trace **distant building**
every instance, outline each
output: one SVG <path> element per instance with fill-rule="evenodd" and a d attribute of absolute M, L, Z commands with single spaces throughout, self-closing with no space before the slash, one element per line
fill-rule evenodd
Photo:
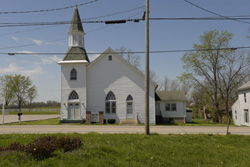
<path fill-rule="evenodd" d="M 238 97 L 237 101 L 233 104 L 232 109 L 232 114 L 234 122 L 234 124 L 239 125 L 241 125 L 250 126 L 250 120 L 249 122 L 250 116 L 249 118 L 250 104 L 250 81 L 238 88 Z"/>
<path fill-rule="evenodd" d="M 156 103 L 156 115 L 160 123 L 161 121 L 165 122 L 167 121 L 170 122 L 180 122 L 185 123 L 186 121 L 190 122 L 190 117 L 187 121 L 186 102 L 187 100 L 184 91 L 156 91 L 156 95 L 155 99 Z M 191 121 L 192 123 L 192 118 Z"/>
<path fill-rule="evenodd" d="M 63 59 L 58 63 L 61 67 L 61 122 L 83 122 L 86 118 L 86 113 L 92 112 L 91 113 L 95 119 L 100 111 L 104 113 L 104 119 L 115 119 L 118 124 L 121 120 L 132 119 L 136 120 L 141 123 L 144 123 L 145 119 L 145 91 L 145 77 L 143 73 L 129 63 L 109 47 L 108 49 L 96 59 L 92 62 L 90 62 L 84 45 L 84 38 L 85 34 L 81 22 L 77 7 L 75 7 L 74 13 L 69 33 L 69 48 Z M 157 88 L 157 84 L 150 80 L 150 99 L 149 97 L 150 108 L 149 119 L 151 124 L 156 124 L 155 97 L 155 89 Z M 184 113 L 177 115 L 184 120 L 185 114 L 184 112 L 186 108 L 185 102 L 177 100 L 171 102 L 170 108 L 173 110 L 175 105 L 176 111 L 169 111 L 177 113 L 180 111 Z M 165 109 L 168 102 L 163 100 L 161 103 L 165 102 L 162 112 L 165 118 Z M 181 94 L 184 96 L 185 100 L 185 94 Z"/>

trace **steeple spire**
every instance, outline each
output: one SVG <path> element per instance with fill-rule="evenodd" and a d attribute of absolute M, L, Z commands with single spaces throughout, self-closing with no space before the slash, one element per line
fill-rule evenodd
<path fill-rule="evenodd" d="M 84 45 L 84 37 L 85 33 L 84 33 L 80 17 L 77 7 L 77 5 L 75 5 L 74 13 L 73 16 L 70 29 L 68 33 L 69 35 L 69 47 L 67 52 L 63 59 L 63 61 L 80 60 L 85 60 L 86 62 L 90 62 L 89 61 Z"/>
<path fill-rule="evenodd" d="M 70 29 L 69 32 L 70 33 L 80 33 L 78 32 L 84 33 L 84 32 L 81 21 L 77 6 L 77 4 L 75 4 L 75 7 L 73 16 Z"/>

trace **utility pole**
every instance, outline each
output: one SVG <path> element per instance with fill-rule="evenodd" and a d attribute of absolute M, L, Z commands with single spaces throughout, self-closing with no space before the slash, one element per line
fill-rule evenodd
<path fill-rule="evenodd" d="M 146 4 L 145 23 L 145 76 L 146 74 L 145 79 L 145 134 L 148 135 L 150 134 L 149 123 L 149 0 L 146 0 Z"/>

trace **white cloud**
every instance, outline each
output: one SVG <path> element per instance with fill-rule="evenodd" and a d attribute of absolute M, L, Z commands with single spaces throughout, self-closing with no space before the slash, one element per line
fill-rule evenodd
<path fill-rule="evenodd" d="M 40 67 L 36 67 L 32 69 L 26 70 L 28 69 L 23 69 L 23 68 L 18 66 L 14 63 L 10 64 L 8 67 L 4 68 L 0 68 L 0 73 L 17 73 L 22 74 L 26 76 L 30 76 L 35 74 L 39 74 L 43 73 L 43 71 L 42 67 L 38 66 Z"/>
<path fill-rule="evenodd" d="M 43 73 L 43 71 L 42 67 L 38 67 L 34 68 L 30 70 L 21 70 L 20 73 L 26 76 L 30 76 L 35 74 L 39 74 Z"/>
<path fill-rule="evenodd" d="M 0 68 L 0 73 L 12 73 L 16 72 L 20 70 L 20 67 L 19 67 L 15 65 L 17 64 L 13 63 L 8 66 L 10 67 L 4 68 Z"/>
<path fill-rule="evenodd" d="M 58 62 L 62 59 L 61 58 L 55 55 L 56 56 L 48 57 L 44 57 L 41 59 L 41 63 L 44 64 L 51 64 L 57 62 Z"/>
<path fill-rule="evenodd" d="M 21 51 L 17 51 L 17 53 L 22 53 L 35 54 L 35 52 L 30 51 L 26 51 L 25 50 Z"/>
<path fill-rule="evenodd" d="M 41 40 L 31 39 L 36 45 L 40 45 L 45 44 L 45 42 Z"/>
<path fill-rule="evenodd" d="M 17 42 L 19 42 L 19 38 L 15 37 L 16 36 L 11 36 L 11 38 Z"/>

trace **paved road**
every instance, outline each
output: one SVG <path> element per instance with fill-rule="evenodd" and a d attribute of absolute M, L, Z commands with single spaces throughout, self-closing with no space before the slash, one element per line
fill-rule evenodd
<path fill-rule="evenodd" d="M 21 121 L 30 121 L 41 120 L 55 118 L 59 118 L 59 115 L 22 115 L 21 117 Z M 10 123 L 19 122 L 18 117 L 17 115 L 4 115 L 4 123 Z M 2 124 L 2 115 L 0 115 L 0 124 Z"/>
<path fill-rule="evenodd" d="M 96 125 L 92 126 L 90 125 L 19 125 L 13 126 L 5 125 L 1 125 L 0 128 L 0 134 L 24 133 L 87 133 L 91 132 L 104 133 L 144 133 L 144 126 L 102 126 Z M 150 128 L 150 132 L 152 133 L 165 134 L 225 134 L 226 132 L 226 127 L 211 127 L 203 126 L 205 127 L 199 126 L 151 126 Z M 231 134 L 248 135 L 250 135 L 250 127 L 230 127 L 230 130 Z"/>

